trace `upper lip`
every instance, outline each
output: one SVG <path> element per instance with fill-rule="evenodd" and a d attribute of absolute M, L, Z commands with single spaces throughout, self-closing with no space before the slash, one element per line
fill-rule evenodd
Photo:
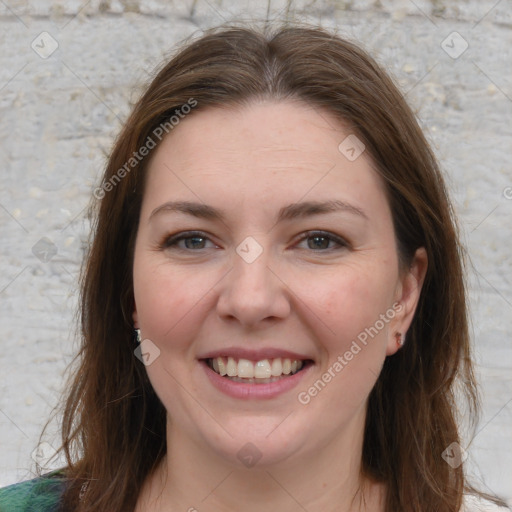
<path fill-rule="evenodd" d="M 228 348 L 212 350 L 199 356 L 198 359 L 211 359 L 219 357 L 231 357 L 235 359 L 246 359 L 254 361 L 260 361 L 265 359 L 286 358 L 293 360 L 313 360 L 310 356 L 287 350 L 276 348 L 249 349 L 241 347 L 228 347 Z"/>

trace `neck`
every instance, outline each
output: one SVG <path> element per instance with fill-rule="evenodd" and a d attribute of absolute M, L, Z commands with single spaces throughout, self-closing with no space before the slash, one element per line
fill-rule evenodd
<path fill-rule="evenodd" d="M 293 455 L 284 461 L 263 467 L 256 466 L 249 468 L 232 464 L 190 438 L 188 433 L 175 428 L 168 421 L 167 436 L 169 452 L 145 486 L 136 511 L 141 512 L 149 509 L 153 512 L 181 510 L 191 512 L 229 512 L 242 509 L 247 512 L 254 512 L 266 509 L 294 512 L 301 510 L 312 512 L 354 512 L 365 511 L 380 512 L 384 510 L 384 486 L 361 476 L 362 433 L 364 428 L 359 423 L 348 428 L 344 435 L 339 435 L 312 451 Z"/>

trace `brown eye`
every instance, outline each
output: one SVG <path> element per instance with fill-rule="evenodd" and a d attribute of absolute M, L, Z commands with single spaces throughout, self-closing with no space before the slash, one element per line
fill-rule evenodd
<path fill-rule="evenodd" d="M 185 248 L 190 249 L 200 249 L 204 248 L 206 242 L 206 238 L 200 237 L 195 236 L 193 237 L 184 238 L 180 241 L 184 242 L 184 244 Z"/>
<path fill-rule="evenodd" d="M 331 241 L 330 239 L 324 236 L 314 236 L 312 237 L 308 237 L 308 248 L 315 250 L 318 249 L 328 249 Z"/>
<path fill-rule="evenodd" d="M 343 248 L 348 246 L 347 242 L 340 237 L 331 233 L 325 232 L 309 232 L 299 241 L 298 247 L 304 249 L 309 249 L 315 251 L 329 251 Z M 304 240 L 306 243 L 306 247 L 302 246 Z"/>

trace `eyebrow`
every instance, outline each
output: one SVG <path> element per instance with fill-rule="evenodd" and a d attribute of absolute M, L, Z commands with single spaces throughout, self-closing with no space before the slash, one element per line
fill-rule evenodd
<path fill-rule="evenodd" d="M 363 210 L 351 204 L 338 200 L 330 200 L 328 201 L 309 201 L 297 203 L 293 203 L 280 209 L 277 218 L 277 222 L 302 218 L 314 215 L 337 212 L 344 212 L 358 216 L 368 221 L 368 217 Z M 149 220 L 158 214 L 164 212 L 175 212 L 187 214 L 195 217 L 210 220 L 215 220 L 224 221 L 225 215 L 223 211 L 202 203 L 183 201 L 169 201 L 154 209 L 150 215 Z"/>

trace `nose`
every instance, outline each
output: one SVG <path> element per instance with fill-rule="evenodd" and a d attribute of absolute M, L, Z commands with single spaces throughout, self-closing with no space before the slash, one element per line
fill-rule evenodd
<path fill-rule="evenodd" d="M 255 327 L 259 324 L 273 322 L 287 317 L 290 313 L 289 291 L 285 283 L 281 280 L 276 272 L 269 267 L 269 261 L 264 251 L 260 257 L 251 263 L 246 262 L 235 253 L 233 267 L 223 282 L 223 286 L 220 291 L 217 304 L 217 313 L 222 319 L 234 322 L 238 322 L 245 327 Z"/>

